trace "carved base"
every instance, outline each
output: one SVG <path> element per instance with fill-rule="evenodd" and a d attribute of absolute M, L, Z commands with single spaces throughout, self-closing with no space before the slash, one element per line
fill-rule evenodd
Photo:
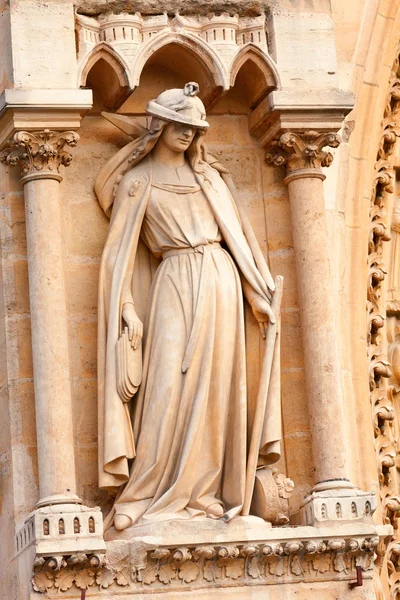
<path fill-rule="evenodd" d="M 82 504 L 82 500 L 75 494 L 67 493 L 69 494 L 57 494 L 40 499 L 37 503 L 34 508 L 37 509 L 48 506 L 71 504 L 78 505 Z"/>
<path fill-rule="evenodd" d="M 34 590 L 47 594 L 48 598 L 77 598 L 81 589 L 88 589 L 89 597 L 107 600 L 118 598 L 170 597 L 177 598 L 187 593 L 193 598 L 237 597 L 242 598 L 282 598 L 282 585 L 277 586 L 276 597 L 274 590 L 276 584 L 288 584 L 293 591 L 293 583 L 305 583 L 308 594 L 315 585 L 316 591 L 323 588 L 323 582 L 330 582 L 340 592 L 347 591 L 349 582 L 356 580 L 356 566 L 361 568 L 365 582 L 364 593 L 357 598 L 370 598 L 372 571 L 376 548 L 380 537 L 390 535 L 391 526 L 378 527 L 367 524 L 354 524 L 329 528 L 298 527 L 274 528 L 255 517 L 239 517 L 230 523 L 201 519 L 160 523 L 131 528 L 120 533 L 113 530 L 107 532 L 107 548 L 105 565 L 94 568 L 89 562 L 79 565 L 69 563 L 53 570 L 47 564 L 36 568 L 33 578 Z M 301 594 L 304 587 L 300 585 L 297 591 Z M 343 597 L 341 592 L 335 597 Z"/>
<path fill-rule="evenodd" d="M 324 527 L 347 523 L 373 523 L 372 517 L 377 507 L 377 500 L 375 494 L 371 492 L 365 492 L 352 488 L 354 489 L 336 489 L 313 492 L 305 500 L 299 512 L 292 519 L 293 524 L 306 525 L 317 527 Z"/>
<path fill-rule="evenodd" d="M 76 504 L 59 504 L 52 506 L 46 506 L 33 511 L 23 526 L 16 534 L 16 556 L 27 550 L 27 556 L 34 557 L 34 570 L 40 570 L 61 571 L 67 569 L 72 565 L 82 565 L 89 562 L 92 567 L 99 567 L 103 562 L 106 548 L 103 536 L 103 520 L 100 508 L 90 508 Z"/>

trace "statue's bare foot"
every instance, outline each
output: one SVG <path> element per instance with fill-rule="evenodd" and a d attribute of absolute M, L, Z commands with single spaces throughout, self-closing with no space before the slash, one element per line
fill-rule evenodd
<path fill-rule="evenodd" d="M 116 530 L 121 531 L 131 526 L 132 522 L 131 518 L 125 515 L 121 514 L 116 514 L 114 517 L 114 525 Z"/>
<path fill-rule="evenodd" d="M 216 502 L 208 506 L 206 510 L 206 516 L 212 518 L 217 519 L 222 517 L 224 513 L 224 509 L 223 508 L 220 504 Z"/>

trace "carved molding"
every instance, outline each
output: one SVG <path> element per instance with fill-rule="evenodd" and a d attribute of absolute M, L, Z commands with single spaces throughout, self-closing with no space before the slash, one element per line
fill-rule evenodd
<path fill-rule="evenodd" d="M 49 595 L 73 589 L 99 589 L 106 595 L 123 587 L 133 593 L 148 590 L 172 592 L 186 586 L 190 589 L 195 588 L 264 585 L 273 583 L 327 580 L 354 580 L 357 566 L 361 567 L 367 576 L 371 577 L 375 556 L 375 550 L 379 543 L 379 535 L 355 535 L 346 537 L 318 537 L 275 541 L 210 544 L 177 547 L 169 546 L 147 548 L 118 541 L 108 543 L 105 562 L 83 554 L 66 557 L 62 562 L 51 559 L 36 564 L 32 582 L 35 590 Z"/>
<path fill-rule="evenodd" d="M 79 41 L 79 56 L 84 54 L 99 42 L 104 41 L 116 46 L 123 44 L 122 52 L 126 51 L 126 47 L 138 45 L 151 39 L 159 33 L 168 30 L 183 30 L 199 36 L 211 45 L 242 46 L 248 43 L 253 43 L 263 47 L 267 47 L 267 36 L 265 15 L 250 17 L 242 17 L 237 14 L 231 14 L 226 12 L 204 16 L 184 16 L 178 13 L 170 18 L 166 13 L 158 15 L 143 15 L 138 12 L 133 14 L 123 13 L 118 14 L 108 13 L 97 18 L 90 17 L 77 13 L 76 18 Z"/>
<path fill-rule="evenodd" d="M 78 86 L 85 86 L 88 73 L 93 65 L 100 57 L 107 61 L 114 69 L 122 83 L 132 89 L 139 85 L 141 73 L 149 57 L 164 46 L 175 43 L 187 48 L 196 54 L 209 70 L 215 86 L 228 90 L 233 84 L 244 54 L 251 56 L 260 68 L 270 89 L 279 87 L 280 81 L 277 66 L 268 52 L 267 32 L 265 15 L 250 17 L 241 17 L 236 14 L 223 13 L 204 16 L 185 16 L 178 14 L 171 16 L 165 14 L 146 16 L 139 13 L 131 14 L 124 13 L 118 14 L 109 13 L 95 18 L 80 14 L 76 14 L 76 25 L 78 41 Z"/>
<path fill-rule="evenodd" d="M 58 591 L 67 591 L 74 583 L 77 588 L 82 589 L 86 589 L 95 583 L 96 575 L 97 571 L 101 568 L 104 563 L 104 554 L 94 554 L 76 553 L 68 556 L 40 557 L 35 559 L 34 564 L 34 573 L 32 579 L 32 584 L 34 591 L 43 593 L 48 591 L 52 588 Z"/>
<path fill-rule="evenodd" d="M 25 182 L 32 179 L 39 178 L 50 178 L 61 180 L 61 176 L 59 173 L 60 165 L 69 166 L 72 160 L 72 156 L 68 151 L 64 150 L 64 146 L 75 147 L 79 139 L 79 135 L 73 131 L 57 132 L 46 129 L 38 132 L 19 131 L 8 141 L 7 146 L 0 154 L 0 161 L 11 166 L 20 165 L 22 170 L 22 180 Z"/>
<path fill-rule="evenodd" d="M 368 243 L 368 259 L 369 269 L 367 285 L 368 341 L 370 396 L 374 427 L 375 445 L 379 475 L 381 508 L 384 522 L 393 526 L 395 534 L 388 544 L 379 544 L 377 565 L 379 570 L 386 569 L 390 588 L 390 599 L 396 600 L 400 589 L 400 552 L 398 520 L 400 513 L 400 503 L 397 494 L 400 483 L 398 468 L 400 464 L 399 445 L 399 415 L 396 408 L 400 386 L 397 376 L 400 372 L 398 367 L 400 347 L 397 323 L 390 323 L 397 318 L 392 316 L 387 321 L 387 310 L 396 311 L 399 306 L 393 293 L 393 272 L 389 281 L 389 292 L 386 298 L 387 275 L 395 266 L 386 264 L 386 254 L 385 245 L 391 238 L 390 234 L 391 228 L 389 208 L 391 204 L 390 196 L 394 191 L 395 174 L 393 165 L 395 144 L 400 139 L 400 67 L 398 54 L 392 69 L 390 86 L 382 123 L 382 132 L 378 149 L 374 181 L 370 206 L 370 231 Z M 392 229 L 396 232 L 396 223 L 393 224 Z"/>
<path fill-rule="evenodd" d="M 301 169 L 318 169 L 330 166 L 333 160 L 333 155 L 329 152 L 322 149 L 328 146 L 334 148 L 338 147 L 341 140 L 337 133 L 329 132 L 321 132 L 310 130 L 311 131 L 297 132 L 288 131 L 280 135 L 279 139 L 274 140 L 267 149 L 265 155 L 265 159 L 268 164 L 272 164 L 278 166 L 286 165 L 288 169 L 289 173 Z"/>

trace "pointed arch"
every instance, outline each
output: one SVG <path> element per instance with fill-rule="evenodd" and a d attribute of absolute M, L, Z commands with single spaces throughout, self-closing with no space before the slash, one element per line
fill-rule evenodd
<path fill-rule="evenodd" d="M 99 60 L 104 60 L 113 69 L 121 87 L 126 87 L 133 89 L 132 81 L 130 75 L 130 71 L 128 66 L 122 57 L 109 45 L 105 42 L 101 42 L 95 46 L 92 51 L 83 58 L 78 73 L 78 85 L 81 87 L 86 85 L 88 75 L 90 71 Z"/>
<path fill-rule="evenodd" d="M 168 30 L 149 40 L 141 49 L 135 60 L 132 75 L 132 79 L 134 86 L 138 86 L 141 74 L 148 60 L 157 52 L 170 45 L 177 45 L 181 47 L 199 61 L 206 70 L 215 87 L 219 87 L 225 90 L 229 89 L 229 78 L 225 68 L 220 58 L 210 46 L 199 37 L 189 33 L 182 33 L 172 32 Z"/>
<path fill-rule="evenodd" d="M 281 83 L 277 66 L 271 57 L 259 47 L 252 43 L 248 43 L 237 53 L 232 62 L 230 68 L 230 87 L 234 86 L 240 73 L 245 75 L 245 86 L 248 90 L 251 97 L 250 105 L 257 105 L 270 91 L 281 88 Z M 243 66 L 246 65 L 246 69 L 242 71 Z"/>

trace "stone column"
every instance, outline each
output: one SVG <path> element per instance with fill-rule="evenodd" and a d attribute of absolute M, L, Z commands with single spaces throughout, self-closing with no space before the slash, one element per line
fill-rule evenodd
<path fill-rule="evenodd" d="M 328 252 L 323 183 L 325 177 L 320 166 L 329 166 L 333 159 L 331 154 L 321 149 L 326 146 L 337 147 L 341 139 L 334 133 L 319 133 L 312 130 L 301 133 L 285 132 L 271 144 L 266 155 L 267 162 L 277 165 L 287 165 L 287 175 L 285 182 L 288 186 L 296 263 L 297 281 L 300 304 L 302 333 L 306 378 L 306 385 L 311 425 L 313 456 L 316 481 L 313 491 L 319 491 L 353 487 L 349 480 L 347 457 L 341 372 L 335 317 L 336 312 Z"/>
<path fill-rule="evenodd" d="M 9 146 L 2 152 L 1 161 L 11 165 L 19 164 L 22 168 L 22 179 L 25 202 L 31 318 L 37 440 L 39 469 L 40 497 L 37 507 L 53 504 L 77 503 L 75 470 L 68 339 L 66 298 L 63 266 L 62 225 L 59 188 L 62 177 L 59 172 L 60 165 L 68 166 L 73 157 L 64 150 L 64 146 L 76 146 L 79 137 L 74 131 L 56 132 L 45 130 L 38 132 L 18 131 L 9 142 Z"/>

